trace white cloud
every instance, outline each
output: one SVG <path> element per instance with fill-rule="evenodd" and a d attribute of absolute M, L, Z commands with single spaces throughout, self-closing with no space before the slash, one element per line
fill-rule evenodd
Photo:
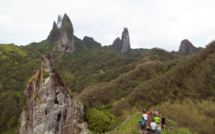
<path fill-rule="evenodd" d="M 46 39 L 52 27 L 52 23 L 57 20 L 58 13 L 59 14 L 67 13 L 73 24 L 75 35 L 82 39 L 86 35 L 92 37 L 103 45 L 107 45 L 111 44 L 115 38 L 120 37 L 124 27 L 128 27 L 130 38 L 132 48 L 150 48 L 157 47 L 165 49 L 169 51 L 174 50 L 178 50 L 181 40 L 187 38 L 196 46 L 201 46 L 203 47 L 215 38 L 215 1 L 211 0 L 156 0 L 152 1 L 142 0 L 80 0 L 77 1 L 73 0 L 45 0 L 47 1 L 39 0 L 35 1 L 29 0 L 21 0 L 17 1 L 11 0 L 1 0 L 0 5 L 0 43 L 14 43 L 20 45 L 25 45 L 31 42 L 37 42 Z"/>

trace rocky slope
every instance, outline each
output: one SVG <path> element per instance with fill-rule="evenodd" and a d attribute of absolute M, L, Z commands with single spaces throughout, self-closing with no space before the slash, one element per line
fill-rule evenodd
<path fill-rule="evenodd" d="M 60 28 L 59 38 L 58 43 L 58 50 L 62 52 L 73 52 L 75 51 L 74 38 L 73 34 L 74 30 L 73 32 L 73 27 L 71 22 L 69 18 L 65 13 L 62 21 L 62 24 Z"/>
<path fill-rule="evenodd" d="M 32 78 L 29 81 L 24 92 L 24 94 L 27 100 L 27 103 L 24 110 L 21 114 L 20 118 L 21 126 L 19 129 L 19 134 L 32 134 L 36 133 L 47 134 L 83 134 L 87 133 L 87 124 L 84 120 L 84 108 L 82 104 L 78 100 L 71 96 L 69 91 L 64 85 L 56 69 L 52 66 L 52 62 L 51 58 L 50 53 L 46 53 L 42 58 L 42 63 L 39 70 L 34 71 Z"/>

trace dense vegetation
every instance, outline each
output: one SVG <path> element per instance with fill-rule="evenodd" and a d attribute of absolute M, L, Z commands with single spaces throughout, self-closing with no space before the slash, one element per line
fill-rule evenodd
<path fill-rule="evenodd" d="M 144 52 L 140 51 L 133 51 L 130 55 L 132 56 L 121 55 L 111 50 L 101 49 L 101 46 L 97 47 L 92 47 L 90 51 L 87 46 L 87 40 L 84 42 L 76 37 L 75 36 L 76 52 L 72 53 L 64 53 L 58 52 L 57 47 L 57 41 L 49 40 L 45 40 L 39 43 L 31 43 L 30 45 L 26 46 L 19 47 L 12 44 L 0 44 L 0 95 L 1 104 L 0 117 L 0 132 L 8 130 L 9 132 L 11 131 L 7 129 L 15 128 L 19 124 L 18 122 L 19 116 L 25 103 L 25 98 L 23 95 L 23 91 L 31 76 L 34 70 L 38 69 L 41 62 L 41 58 L 43 54 L 47 51 L 51 52 L 54 65 L 58 70 L 66 86 L 71 89 L 71 91 L 79 93 L 86 87 L 95 83 L 106 82 L 116 78 L 122 73 L 125 73 L 134 68 L 135 63 L 138 61 L 137 55 L 143 55 Z M 91 47 L 94 40 L 90 39 Z M 12 102 L 11 99 L 15 99 Z M 11 109 L 14 112 L 10 112 Z M 19 95 L 17 98 L 17 93 Z"/>
<path fill-rule="evenodd" d="M 186 128 L 187 124 L 192 132 L 210 133 L 214 129 L 207 129 L 206 125 L 213 128 L 215 93 L 215 42 L 210 43 L 206 48 L 192 56 L 186 57 L 173 53 L 169 53 L 164 50 L 156 48 L 146 52 L 146 49 L 132 49 L 128 54 L 120 54 L 110 46 L 102 47 L 91 38 L 85 38 L 84 42 L 75 36 L 75 53 L 66 53 L 58 52 L 57 47 L 58 42 L 53 38 L 50 40 L 45 40 L 39 43 L 32 43 L 26 46 L 18 47 L 12 44 L 8 45 L 0 44 L 0 108 L 0 133 L 13 130 L 15 131 L 18 126 L 18 122 L 19 116 L 25 103 L 25 98 L 22 93 L 34 70 L 39 68 L 41 61 L 41 56 L 47 51 L 51 52 L 53 63 L 67 87 L 83 102 L 87 109 L 86 117 L 88 121 L 91 130 L 98 132 L 105 132 L 111 130 L 128 116 L 135 113 L 143 107 L 148 108 L 156 106 L 162 111 L 171 119 L 177 122 L 181 126 Z M 172 109 L 168 109 L 168 106 L 181 109 L 186 114 L 191 106 L 195 116 L 190 116 L 191 122 L 187 123 L 180 120 L 177 115 L 171 116 Z M 208 124 L 198 125 L 198 121 L 193 118 L 198 115 L 203 122 L 208 119 Z M 189 99 L 189 106 L 185 103 L 184 99 Z M 103 126 L 98 128 L 99 122 L 105 123 Z M 201 130 L 197 129 L 198 126 L 206 128 Z M 91 116 L 96 112 L 98 116 Z M 206 109 L 204 105 L 208 106 Z M 202 112 L 195 112 L 199 110 Z M 186 116 L 182 114 L 179 116 Z"/>
<path fill-rule="evenodd" d="M 165 116 L 177 122 L 179 124 L 178 125 L 186 127 L 194 133 L 204 134 L 208 133 L 210 134 L 214 133 L 215 129 L 214 125 L 215 117 L 215 103 L 211 100 L 205 100 L 201 101 L 197 100 L 185 99 L 181 101 L 179 100 L 173 101 L 175 102 L 169 101 L 165 102 L 160 105 L 155 107 L 154 109 L 158 109 L 162 111 L 163 114 L 165 114 Z"/>

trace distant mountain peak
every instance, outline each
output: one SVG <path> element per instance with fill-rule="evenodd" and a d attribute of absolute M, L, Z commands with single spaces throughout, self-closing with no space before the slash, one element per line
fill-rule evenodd
<path fill-rule="evenodd" d="M 184 55 L 192 55 L 196 52 L 198 51 L 196 47 L 187 39 L 183 39 L 185 40 L 182 40 L 179 48 L 179 53 L 183 54 Z"/>
<path fill-rule="evenodd" d="M 50 41 L 54 41 L 58 40 L 59 34 L 59 27 L 58 29 L 57 25 L 55 21 L 53 22 L 53 26 L 52 30 L 51 30 L 49 35 L 47 39 Z"/>
<path fill-rule="evenodd" d="M 112 47 L 121 53 L 128 53 L 129 52 L 131 48 L 130 47 L 130 40 L 129 35 L 128 28 L 125 27 L 122 33 L 121 39 L 118 37 L 115 39 L 112 45 Z"/>
<path fill-rule="evenodd" d="M 84 44 L 87 48 L 92 49 L 97 48 L 101 48 L 101 44 L 95 41 L 92 37 L 84 36 L 83 41 Z"/>

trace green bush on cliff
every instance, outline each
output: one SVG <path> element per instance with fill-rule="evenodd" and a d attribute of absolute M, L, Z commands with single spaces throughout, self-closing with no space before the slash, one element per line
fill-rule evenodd
<path fill-rule="evenodd" d="M 88 121 L 89 127 L 89 129 L 95 132 L 96 133 L 102 133 L 108 131 L 112 129 L 117 126 L 117 121 L 114 116 L 108 113 L 105 113 L 101 111 L 95 109 L 91 109 L 87 111 L 85 116 Z"/>

